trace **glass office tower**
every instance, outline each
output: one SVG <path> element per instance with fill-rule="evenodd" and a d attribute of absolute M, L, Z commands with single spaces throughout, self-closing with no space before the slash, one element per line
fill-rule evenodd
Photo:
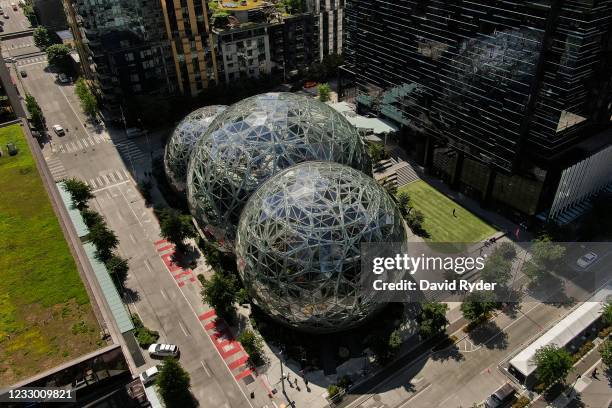
<path fill-rule="evenodd" d="M 465 193 L 485 201 L 496 201 L 524 214 L 533 215 L 549 205 L 554 196 L 562 170 L 578 160 L 579 150 L 588 156 L 596 151 L 576 147 L 592 135 L 609 125 L 612 112 L 611 79 L 612 75 L 611 52 L 612 0 L 553 1 L 547 0 L 518 2 L 498 0 L 451 1 L 435 0 L 347 0 L 345 28 L 347 35 L 345 47 L 347 68 L 355 77 L 356 101 L 360 110 L 375 113 L 397 123 L 401 128 L 401 140 L 417 159 L 442 178 Z M 601 149 L 604 143 L 590 149 Z"/>

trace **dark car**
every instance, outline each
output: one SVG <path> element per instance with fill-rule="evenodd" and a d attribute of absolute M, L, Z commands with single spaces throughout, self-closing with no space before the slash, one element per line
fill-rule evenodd
<path fill-rule="evenodd" d="M 27 73 L 26 71 L 22 69 L 21 71 L 20 69 L 20 73 L 21 77 L 25 77 L 23 78 L 27 77 Z"/>

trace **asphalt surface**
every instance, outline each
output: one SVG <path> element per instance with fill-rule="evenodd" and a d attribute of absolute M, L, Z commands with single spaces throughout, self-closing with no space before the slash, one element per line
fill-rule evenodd
<path fill-rule="evenodd" d="M 12 33 L 26 30 L 31 29 L 30 21 L 25 17 L 21 8 L 17 7 L 17 10 L 13 10 L 9 3 L 13 2 L 18 3 L 18 0 L 0 0 L 0 5 L 4 13 L 0 18 L 1 24 L 4 30 L 1 34 Z M 4 17 L 7 16 L 8 18 Z"/>
<path fill-rule="evenodd" d="M 236 381 L 203 329 L 197 316 L 207 309 L 200 300 L 199 288 L 196 283 L 180 288 L 161 260 L 154 244 L 159 238 L 159 227 L 151 209 L 147 208 L 136 186 L 136 180 L 141 179 L 148 164 L 148 154 L 134 141 L 126 139 L 119 130 L 111 131 L 112 137 L 104 128 L 98 128 L 87 122 L 79 110 L 73 86 L 58 84 L 53 73 L 49 71 L 44 59 L 32 62 L 17 61 L 16 66 L 26 66 L 28 75 L 24 78 L 14 78 L 36 97 L 46 116 L 48 127 L 58 124 L 68 131 L 62 137 L 52 134 L 41 146 L 46 161 L 55 180 L 74 176 L 88 182 L 94 188 L 95 198 L 90 204 L 103 215 L 120 240 L 119 253 L 129 259 L 130 272 L 127 284 L 131 294 L 128 306 L 131 312 L 138 313 L 147 327 L 160 331 L 160 341 L 177 344 L 181 350 L 181 363 L 191 375 L 193 393 L 203 407 L 219 407 L 244 408 L 252 406 L 246 396 L 247 389 L 243 382 Z M 134 369 L 136 374 L 159 362 L 146 356 L 147 363 Z"/>

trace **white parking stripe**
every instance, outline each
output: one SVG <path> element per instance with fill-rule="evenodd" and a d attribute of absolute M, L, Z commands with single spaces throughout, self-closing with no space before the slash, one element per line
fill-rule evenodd
<path fill-rule="evenodd" d="M 89 181 L 89 185 L 91 185 L 93 189 L 97 188 L 95 181 L 95 179 L 90 179 Z"/>
<path fill-rule="evenodd" d="M 115 175 L 116 175 L 118 180 L 123 180 L 123 177 L 122 177 L 120 172 L 119 171 L 115 171 Z"/>
<path fill-rule="evenodd" d="M 104 183 L 101 178 L 101 177 L 98 176 L 96 179 L 98 183 L 99 188 L 100 187 L 104 185 Z"/>
<path fill-rule="evenodd" d="M 109 172 L 107 175 L 110 181 L 111 179 L 114 184 L 116 181 L 114 177 L 113 173 Z"/>
<path fill-rule="evenodd" d="M 105 180 L 105 184 L 108 184 L 110 182 L 106 175 L 102 175 L 101 177 Z"/>

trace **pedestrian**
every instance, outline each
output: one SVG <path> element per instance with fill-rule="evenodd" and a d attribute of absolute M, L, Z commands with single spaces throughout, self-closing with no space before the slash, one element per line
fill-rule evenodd
<path fill-rule="evenodd" d="M 297 388 L 298 385 L 298 380 L 296 377 L 294 382 Z"/>
<path fill-rule="evenodd" d="M 456 210 L 457 209 L 453 208 L 453 217 L 457 218 L 456 217 Z"/>
<path fill-rule="evenodd" d="M 596 367 L 591 374 L 591 377 L 595 379 L 598 379 L 598 370 Z"/>

